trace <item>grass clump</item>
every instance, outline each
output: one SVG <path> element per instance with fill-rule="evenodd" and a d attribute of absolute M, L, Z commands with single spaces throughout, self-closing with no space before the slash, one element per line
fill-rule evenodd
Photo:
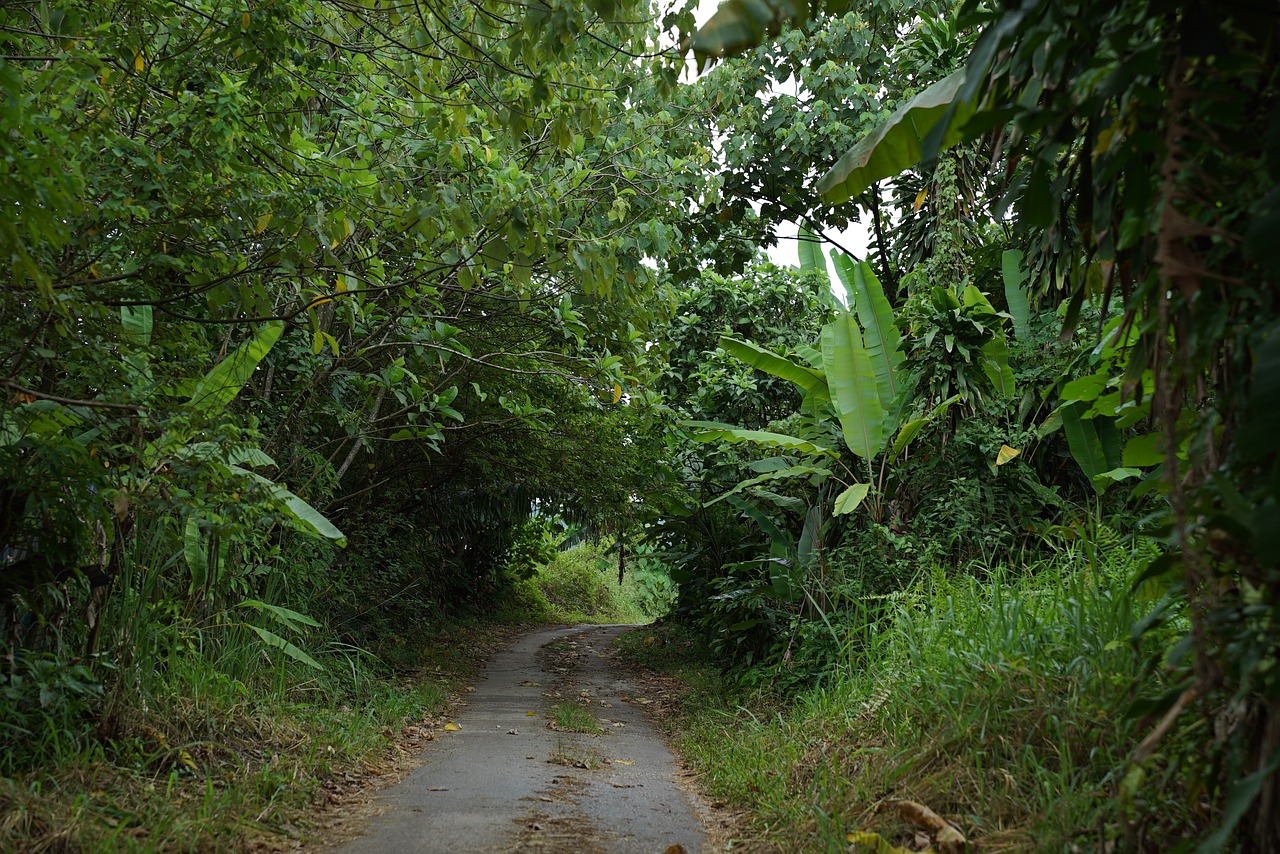
<path fill-rule="evenodd" d="M 562 702 L 553 706 L 549 713 L 550 723 L 556 730 L 597 735 L 605 732 L 594 715 L 588 708 L 580 704 L 572 702 Z"/>
<path fill-rule="evenodd" d="M 1068 555 L 1017 574 L 991 570 L 984 579 L 938 575 L 897 597 L 880 601 L 878 613 L 860 609 L 857 621 L 834 610 L 827 615 L 844 651 L 844 663 L 819 684 L 787 698 L 718 685 L 700 677 L 699 656 L 680 662 L 681 635 L 649 630 L 661 640 L 645 647 L 645 632 L 633 632 L 623 651 L 634 660 L 704 680 L 675 728 L 678 746 L 714 796 L 751 810 L 752 824 L 745 834 L 790 850 L 845 851 L 850 832 L 873 831 L 902 846 L 914 836 L 890 808 L 895 799 L 918 800 L 941 814 L 986 851 L 1173 849 L 1179 841 L 1193 838 L 1202 822 L 1188 798 L 1188 770 L 1156 757 L 1137 771 L 1129 765 L 1134 749 L 1153 723 L 1129 713 L 1140 697 L 1176 691 L 1159 666 L 1167 638 L 1152 634 L 1135 637 L 1132 628 L 1144 609 L 1128 593 L 1126 579 Z M 1193 742 L 1201 723 L 1187 719 L 1167 738 Z"/>

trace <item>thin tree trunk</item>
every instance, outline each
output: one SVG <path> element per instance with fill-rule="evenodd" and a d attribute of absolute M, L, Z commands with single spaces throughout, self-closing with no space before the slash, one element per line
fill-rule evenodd
<path fill-rule="evenodd" d="M 357 438 L 347 456 L 339 468 L 336 474 L 336 480 L 339 484 L 346 472 L 353 462 L 361 447 L 361 441 Z M 386 391 L 386 386 L 381 386 L 379 389 L 367 419 L 367 421 L 371 422 L 376 419 Z"/>

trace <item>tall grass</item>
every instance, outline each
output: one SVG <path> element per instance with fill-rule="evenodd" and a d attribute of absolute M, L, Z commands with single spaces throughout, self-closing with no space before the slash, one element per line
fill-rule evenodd
<path fill-rule="evenodd" d="M 245 590 L 214 603 L 191 590 L 172 531 L 159 526 L 134 537 L 104 615 L 100 651 L 91 662 L 69 662 L 51 655 L 32 655 L 20 686 L 34 699 L 0 698 L 0 850 L 223 850 L 241 847 L 252 837 L 305 838 L 308 819 L 327 785 L 360 776 L 383 761 L 406 725 L 419 723 L 443 709 L 449 686 L 479 664 L 482 630 L 459 625 L 419 626 L 410 672 L 397 672 L 364 650 L 339 641 L 326 628 L 280 620 L 270 609 L 244 607 Z M 273 603 L 285 601 L 282 574 L 256 579 L 256 594 Z M 315 667 L 264 641 L 252 626 L 272 631 L 319 665 Z"/>
<path fill-rule="evenodd" d="M 696 700 L 682 726 L 678 742 L 713 794 L 750 808 L 755 818 L 749 835 L 791 851 L 845 851 L 850 831 L 877 831 L 901 845 L 913 835 L 885 806 L 893 799 L 919 800 L 945 816 L 985 850 L 1167 850 L 1195 833 L 1198 821 L 1178 769 L 1157 763 L 1138 788 L 1129 772 L 1133 748 L 1151 726 L 1127 713 L 1138 696 L 1165 691 L 1161 659 L 1167 637 L 1133 635 L 1132 628 L 1146 607 L 1127 592 L 1132 571 L 1150 556 L 1148 547 L 1106 537 L 1066 544 L 1055 558 L 1015 571 L 997 565 L 954 578 L 937 571 L 908 591 L 861 611 L 852 625 L 849 611 L 828 613 L 831 630 L 844 640 L 843 662 L 832 676 L 785 702 L 762 695 L 727 694 L 718 701 Z M 1197 723 L 1189 721 L 1174 738 L 1194 739 Z"/>

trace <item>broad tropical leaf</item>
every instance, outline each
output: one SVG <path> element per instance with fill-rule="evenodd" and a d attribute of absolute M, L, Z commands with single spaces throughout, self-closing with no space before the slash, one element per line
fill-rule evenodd
<path fill-rule="evenodd" d="M 890 460 L 896 459 L 927 424 L 946 412 L 949 407 L 960 399 L 960 395 L 954 395 L 939 403 L 926 415 L 909 422 L 902 427 L 892 445 Z"/>
<path fill-rule="evenodd" d="M 300 634 L 306 631 L 304 627 L 320 628 L 321 624 L 312 618 L 295 610 L 254 599 L 248 599 L 240 603 L 240 607 L 251 608 L 267 614 L 291 630 Z"/>
<path fill-rule="evenodd" d="M 711 17 L 693 36 L 691 43 L 699 69 L 707 68 L 714 59 L 735 55 L 763 43 L 766 38 L 777 33 L 784 22 L 802 23 L 808 18 L 809 8 L 807 0 L 725 0 Z"/>
<path fill-rule="evenodd" d="M 866 483 L 858 483 L 846 488 L 835 500 L 834 515 L 843 515 L 853 512 L 859 506 L 869 493 L 870 485 Z"/>
<path fill-rule="evenodd" d="M 875 371 L 852 312 L 845 312 L 823 328 L 821 335 L 823 358 L 828 384 L 846 444 L 857 455 L 869 460 L 882 449 L 884 441 L 883 428 L 884 413 L 877 387 Z"/>
<path fill-rule="evenodd" d="M 320 537 L 334 541 L 339 547 L 346 547 L 346 536 L 322 514 L 308 503 L 281 485 L 255 472 L 232 465 L 227 467 L 232 471 L 252 478 L 265 486 L 272 495 L 289 514 L 298 523 L 306 530 Z"/>
<path fill-rule="evenodd" d="M 901 348 L 901 334 L 896 324 L 892 308 L 869 264 L 856 262 L 845 253 L 833 250 L 831 254 L 838 276 L 844 285 L 849 296 L 849 308 L 855 311 L 862 329 L 864 344 L 873 366 L 882 408 L 887 413 L 892 412 L 900 390 L 899 370 L 904 358 Z"/>
<path fill-rule="evenodd" d="M 1023 253 L 1019 250 L 1005 250 L 1002 255 L 1002 272 L 1006 301 L 1013 324 L 1016 337 L 1023 341 L 1029 333 L 1030 309 L 1027 295 L 1023 285 L 1027 279 L 1027 273 L 1022 267 Z"/>
<path fill-rule="evenodd" d="M 809 508 L 806 514 L 804 524 L 796 548 L 796 563 L 798 567 L 806 570 L 814 564 L 815 559 L 819 556 L 822 543 L 822 530 L 824 526 L 819 506 L 815 505 Z"/>
<path fill-rule="evenodd" d="M 719 346 L 731 355 L 758 369 L 794 383 L 806 394 L 814 394 L 823 399 L 830 398 L 826 378 L 823 373 L 807 366 L 802 365 L 753 343 L 724 336 L 719 339 Z"/>
<path fill-rule="evenodd" d="M 215 414 L 223 410 L 239 393 L 252 376 L 254 371 L 279 338 L 284 328 L 283 322 L 273 321 L 263 325 L 254 337 L 245 342 L 210 370 L 201 380 L 191 398 L 190 405 L 206 413 Z"/>
<path fill-rule="evenodd" d="M 878 181 L 898 174 L 918 164 L 922 156 L 924 139 L 948 113 L 964 80 L 964 70 L 954 73 L 929 87 L 904 104 L 873 132 L 861 140 L 840 159 L 819 181 L 816 189 L 823 200 L 831 204 L 839 204 L 860 195 Z M 965 139 L 960 130 L 972 115 L 972 107 L 958 106 L 942 138 L 939 150 L 949 147 Z"/>
<path fill-rule="evenodd" d="M 208 581 L 209 565 L 207 547 L 207 541 L 201 533 L 198 519 L 193 516 L 188 516 L 185 524 L 183 538 L 183 555 L 192 576 L 192 590 L 203 588 Z"/>
<path fill-rule="evenodd" d="M 1126 442 L 1121 459 L 1121 465 L 1125 467 L 1148 467 L 1160 465 L 1165 461 L 1165 454 L 1161 447 L 1163 436 L 1157 432 L 1133 437 Z"/>
<path fill-rule="evenodd" d="M 1006 339 L 1002 333 L 998 333 L 994 338 L 982 347 L 982 351 L 984 358 L 982 366 L 984 372 L 999 396 L 1007 399 L 1015 394 L 1015 381 L 1008 359 L 1008 349 Z"/>
<path fill-rule="evenodd" d="M 145 347 L 150 343 L 153 329 L 153 306 L 123 306 L 121 310 L 121 320 L 125 338 L 133 347 Z"/>
<path fill-rule="evenodd" d="M 805 465 L 797 465 L 770 471 L 752 478 L 740 482 L 727 492 L 707 502 L 703 505 L 708 507 L 728 498 L 753 486 L 772 481 L 801 477 L 809 477 L 816 476 L 824 478 L 830 477 L 832 473 L 830 469 L 824 467 Z"/>
<path fill-rule="evenodd" d="M 1089 408 L 1085 402 L 1075 402 L 1060 408 L 1063 427 L 1072 456 L 1099 493 L 1104 492 L 1110 481 L 1098 480 L 1098 476 L 1110 470 L 1104 450 L 1092 421 L 1082 418 L 1083 413 Z"/>
<path fill-rule="evenodd" d="M 1004 465 L 1011 461 L 1020 455 L 1021 451 L 1006 444 L 1002 444 L 1001 448 L 999 449 L 995 463 L 995 466 L 999 467 Z"/>
<path fill-rule="evenodd" d="M 727 499 L 728 503 L 737 508 L 751 518 L 771 540 L 772 551 L 776 554 L 787 554 L 794 550 L 795 542 L 791 535 L 778 526 L 770 517 L 759 508 L 739 496 L 733 496 Z"/>
<path fill-rule="evenodd" d="M 800 269 L 805 272 L 816 271 L 826 274 L 827 270 L 824 258 L 821 249 L 821 239 L 804 227 L 800 227 L 798 233 L 797 249 L 799 258 Z"/>
<path fill-rule="evenodd" d="M 325 670 L 321 664 L 297 646 L 274 633 L 266 629 L 251 624 L 247 626 L 252 630 L 269 646 L 279 649 L 290 657 L 298 661 L 318 670 Z"/>
<path fill-rule="evenodd" d="M 834 450 L 800 438 L 777 433 L 728 427 L 710 422 L 686 421 L 683 425 L 703 429 L 689 437 L 695 441 L 704 442 L 715 442 L 719 441 L 735 444 L 743 442 L 749 442 L 769 447 L 783 449 L 810 456 L 824 456 L 839 457 Z"/>

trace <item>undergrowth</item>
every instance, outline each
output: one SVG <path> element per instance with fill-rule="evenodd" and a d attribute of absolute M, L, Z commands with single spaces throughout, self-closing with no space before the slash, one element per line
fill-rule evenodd
<path fill-rule="evenodd" d="M 918 800 L 944 816 L 985 851 L 1168 851 L 1199 833 L 1206 821 L 1189 769 L 1161 757 L 1188 753 L 1169 749 L 1136 770 L 1129 765 L 1136 746 L 1155 721 L 1139 714 L 1145 698 L 1178 689 L 1166 684 L 1162 658 L 1172 628 L 1143 634 L 1132 629 L 1152 605 L 1127 593 L 1132 572 L 1143 556 L 1103 561 L 1079 548 L 1018 571 L 996 567 L 953 578 L 939 572 L 900 595 L 876 601 L 876 607 L 829 612 L 824 619 L 840 642 L 844 658 L 825 678 L 798 693 L 716 676 L 692 631 L 671 624 L 632 633 L 620 643 L 625 656 L 642 665 L 678 675 L 691 686 L 673 730 L 678 746 L 712 796 L 750 810 L 746 842 L 789 851 L 846 851 L 851 831 L 876 831 L 898 846 L 910 843 L 914 835 L 889 808 L 895 799 Z M 1167 745 L 1192 745 L 1205 735 L 1188 715 L 1166 738 Z"/>
<path fill-rule="evenodd" d="M 219 850 L 242 848 L 255 837 L 270 846 L 308 837 L 317 804 L 353 787 L 353 782 L 384 767 L 407 726 L 427 723 L 444 708 L 449 690 L 481 662 L 475 654 L 493 630 L 462 624 L 433 626 L 430 643 L 418 642 L 415 670 L 394 670 L 367 653 L 337 642 L 307 646 L 321 670 L 279 653 L 268 657 L 261 644 L 233 636 L 244 628 L 165 628 L 165 652 L 130 664 L 128 673 L 110 673 L 92 702 L 62 704 L 77 709 L 75 716 L 27 717 L 21 732 L 8 731 L 0 780 L 0 850 L 48 851 Z"/>

